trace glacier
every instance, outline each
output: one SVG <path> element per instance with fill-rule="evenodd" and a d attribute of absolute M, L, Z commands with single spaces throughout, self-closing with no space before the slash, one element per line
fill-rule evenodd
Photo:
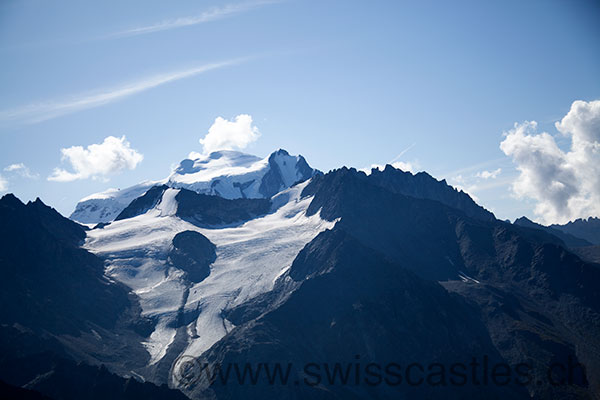
<path fill-rule="evenodd" d="M 307 181 L 284 190 L 271 198 L 272 208 L 270 213 L 233 227 L 200 228 L 175 216 L 177 202 L 175 197 L 179 189 L 171 188 L 166 190 L 159 204 L 142 215 L 113 222 L 105 227 L 89 231 L 84 247 L 106 260 L 106 275 L 129 286 L 140 299 L 143 315 L 152 318 L 156 323 L 154 330 L 144 345 L 151 357 L 151 366 L 157 364 L 171 351 L 175 350 L 178 356 L 187 355 L 198 357 L 229 332 L 234 325 L 223 317 L 223 312 L 273 288 L 275 281 L 283 275 L 302 248 L 322 231 L 333 228 L 337 221 L 327 221 L 321 218 L 319 213 L 308 217 L 305 213 L 313 197 L 300 197 Z M 167 259 L 175 235 L 186 230 L 200 232 L 216 245 L 217 257 L 207 278 L 195 284 L 186 280 L 184 272 L 169 264 Z M 178 349 L 174 344 L 178 329 L 172 325 L 181 311 L 192 314 L 197 311 L 197 317 L 185 325 L 185 334 Z"/>

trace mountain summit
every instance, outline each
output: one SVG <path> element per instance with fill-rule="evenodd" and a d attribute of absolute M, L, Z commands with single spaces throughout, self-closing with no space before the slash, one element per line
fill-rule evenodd
<path fill-rule="evenodd" d="M 131 201 L 147 192 L 153 186 L 160 185 L 191 190 L 201 194 L 220 196 L 227 199 L 248 198 L 269 198 L 281 191 L 308 179 L 321 172 L 310 167 L 302 155 L 294 156 L 281 148 L 265 158 L 230 150 L 215 151 L 207 155 L 191 153 L 189 158 L 183 159 L 167 179 L 156 181 L 146 181 L 122 190 L 110 189 L 104 192 L 94 194 L 80 200 L 70 218 L 82 223 L 92 223 L 111 222 L 129 205 Z"/>
<path fill-rule="evenodd" d="M 269 198 L 284 189 L 290 187 L 294 184 L 311 178 L 317 171 L 310 167 L 302 155 L 292 156 L 285 150 L 279 149 L 266 158 L 262 159 L 258 157 L 240 152 L 227 150 L 213 152 L 207 155 L 200 155 L 196 158 L 183 160 L 168 179 L 168 186 L 176 188 L 184 188 L 204 194 L 217 195 L 228 199 L 245 198 Z"/>

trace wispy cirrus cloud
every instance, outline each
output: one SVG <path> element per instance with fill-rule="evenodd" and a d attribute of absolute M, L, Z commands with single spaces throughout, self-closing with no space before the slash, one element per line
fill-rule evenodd
<path fill-rule="evenodd" d="M 7 122 L 11 121 L 25 123 L 37 123 L 64 115 L 108 104 L 139 93 L 168 83 L 198 75 L 206 72 L 241 63 L 250 58 L 246 57 L 202 65 L 186 69 L 174 71 L 145 78 L 119 86 L 106 89 L 99 89 L 89 93 L 71 96 L 67 98 L 51 100 L 0 111 L 0 122 Z"/>
<path fill-rule="evenodd" d="M 220 7 L 215 7 L 205 11 L 197 15 L 165 20 L 150 25 L 138 27 L 121 31 L 107 35 L 105 38 L 116 38 L 141 35 L 145 34 L 191 26 L 205 23 L 229 17 L 249 11 L 256 8 L 271 4 L 281 3 L 284 0 L 259 0 L 227 5 Z"/>

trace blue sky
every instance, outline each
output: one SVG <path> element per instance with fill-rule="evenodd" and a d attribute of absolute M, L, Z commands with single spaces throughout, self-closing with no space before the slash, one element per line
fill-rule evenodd
<path fill-rule="evenodd" d="M 573 209 L 574 197 L 566 212 L 557 204 L 544 204 L 545 194 L 512 187 L 519 178 L 551 179 L 523 156 L 522 147 L 499 148 L 516 123 L 537 120 L 537 131 L 528 133 L 532 137 L 547 131 L 566 155 L 576 134 L 558 132 L 554 124 L 573 110 L 573 101 L 591 102 L 600 98 L 600 4 L 592 1 L 459 1 L 455 2 L 403 1 L 175 1 L 76 1 L 10 0 L 0 3 L 0 161 L 1 187 L 25 200 L 38 197 L 68 216 L 81 197 L 112 187 L 126 187 L 145 179 L 161 179 L 191 151 L 202 151 L 200 141 L 218 116 L 231 120 L 239 114 L 250 114 L 261 135 L 243 151 L 263 156 L 280 147 L 305 156 L 311 165 L 325 171 L 344 165 L 362 168 L 397 160 L 463 187 L 500 218 L 514 218 L 524 214 L 546 223 L 597 212 L 593 207 Z M 61 149 L 102 143 L 107 136 L 123 137 L 144 158 L 134 166 L 98 179 L 93 176 L 66 182 L 48 180 L 55 168 L 69 170 L 70 164 L 61 161 Z M 593 192 L 584 201 L 594 202 Z"/>

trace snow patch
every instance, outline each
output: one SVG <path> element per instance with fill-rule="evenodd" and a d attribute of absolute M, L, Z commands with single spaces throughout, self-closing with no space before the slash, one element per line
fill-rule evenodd
<path fill-rule="evenodd" d="M 180 190 L 169 188 L 163 194 L 161 202 L 156 207 L 161 217 L 172 216 L 176 215 L 178 204 L 175 197 L 180 191 Z"/>
<path fill-rule="evenodd" d="M 464 272 L 460 271 L 459 272 L 459 277 L 463 282 L 468 283 L 473 283 L 480 284 L 480 281 L 477 280 L 465 274 Z"/>
<path fill-rule="evenodd" d="M 176 329 L 167 327 L 168 321 L 163 319 L 157 325 L 154 331 L 150 336 L 149 341 L 142 343 L 151 356 L 150 365 L 154 365 L 164 357 L 169 346 L 175 338 L 176 334 Z"/>

